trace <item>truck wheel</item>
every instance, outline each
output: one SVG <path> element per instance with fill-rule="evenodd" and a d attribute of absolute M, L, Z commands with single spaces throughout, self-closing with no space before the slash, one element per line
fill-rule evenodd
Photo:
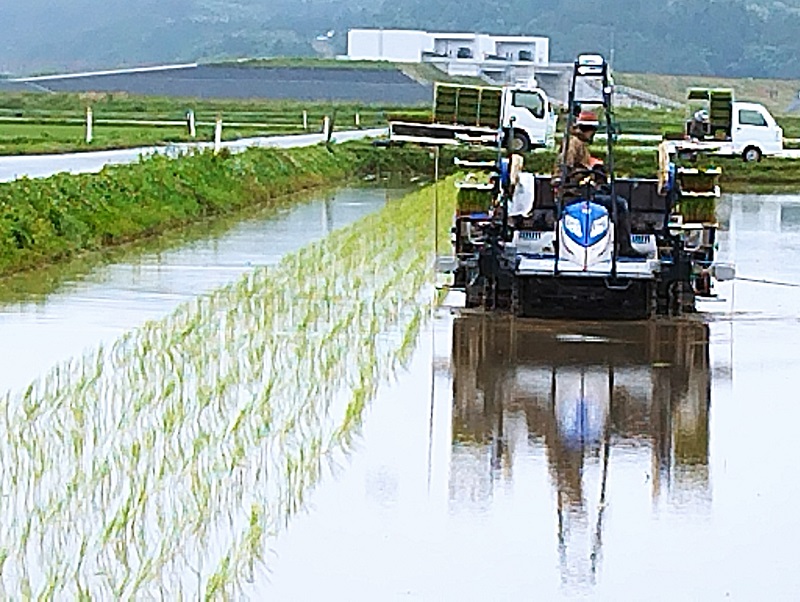
<path fill-rule="evenodd" d="M 508 142 L 508 147 L 510 151 L 520 153 L 529 151 L 531 146 L 530 141 L 526 133 L 521 131 L 514 131 L 512 139 Z"/>
<path fill-rule="evenodd" d="M 744 162 L 757 162 L 761 161 L 762 155 L 761 151 L 758 147 L 750 146 L 745 148 L 742 154 L 742 158 Z"/>

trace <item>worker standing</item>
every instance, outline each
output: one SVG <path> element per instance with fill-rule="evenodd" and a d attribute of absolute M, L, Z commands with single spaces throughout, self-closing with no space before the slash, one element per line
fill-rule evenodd
<path fill-rule="evenodd" d="M 689 129 L 688 134 L 691 139 L 701 140 L 705 138 L 707 132 L 708 118 L 708 113 L 704 110 L 699 110 L 694 113 L 693 117 L 689 124 Z"/>

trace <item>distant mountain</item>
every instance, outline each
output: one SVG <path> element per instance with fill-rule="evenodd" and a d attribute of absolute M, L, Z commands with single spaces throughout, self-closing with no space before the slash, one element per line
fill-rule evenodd
<path fill-rule="evenodd" d="M 351 27 L 398 27 L 550 36 L 553 60 L 569 60 L 582 51 L 599 51 L 613 58 L 617 70 L 710 74 L 733 76 L 800 78 L 800 0 L 598 0 L 508 0 L 504 3 L 473 0 L 70 0 L 57 3 L 50 0 L 3 0 L 0 6 L 0 21 L 4 26 L 0 42 L 0 72 L 25 73 L 239 57 L 290 55 L 302 56 L 325 52 L 345 52 L 346 30 Z M 331 41 L 316 41 L 316 37 L 333 30 Z"/>

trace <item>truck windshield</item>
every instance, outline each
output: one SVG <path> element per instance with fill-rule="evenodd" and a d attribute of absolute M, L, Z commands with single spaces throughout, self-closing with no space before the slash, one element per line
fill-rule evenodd
<path fill-rule="evenodd" d="M 516 91 L 514 92 L 512 102 L 514 106 L 519 107 L 526 108 L 537 118 L 543 118 L 545 113 L 545 102 L 541 95 L 535 92 Z"/>

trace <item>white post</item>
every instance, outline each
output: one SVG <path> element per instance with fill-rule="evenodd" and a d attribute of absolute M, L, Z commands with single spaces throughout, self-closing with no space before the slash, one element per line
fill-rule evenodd
<path fill-rule="evenodd" d="M 89 144 L 93 141 L 93 113 L 91 107 L 86 107 L 86 143 Z"/>
<path fill-rule="evenodd" d="M 361 113 L 357 112 L 355 114 L 355 125 L 357 129 L 360 129 L 361 125 L 360 114 Z"/>
<path fill-rule="evenodd" d="M 308 114 L 307 110 L 303 110 L 303 127 L 304 131 L 308 131 Z"/>
<path fill-rule="evenodd" d="M 216 120 L 215 128 L 214 143 L 214 152 L 215 154 L 219 153 L 221 149 L 222 139 L 222 117 L 218 116 Z"/>
<path fill-rule="evenodd" d="M 193 110 L 189 110 L 187 113 L 187 117 L 188 133 L 191 138 L 196 138 L 196 121 L 195 114 Z"/>
<path fill-rule="evenodd" d="M 325 116 L 323 120 L 323 127 L 322 134 L 325 141 L 327 142 L 328 138 L 330 134 L 330 118 L 329 116 Z"/>

